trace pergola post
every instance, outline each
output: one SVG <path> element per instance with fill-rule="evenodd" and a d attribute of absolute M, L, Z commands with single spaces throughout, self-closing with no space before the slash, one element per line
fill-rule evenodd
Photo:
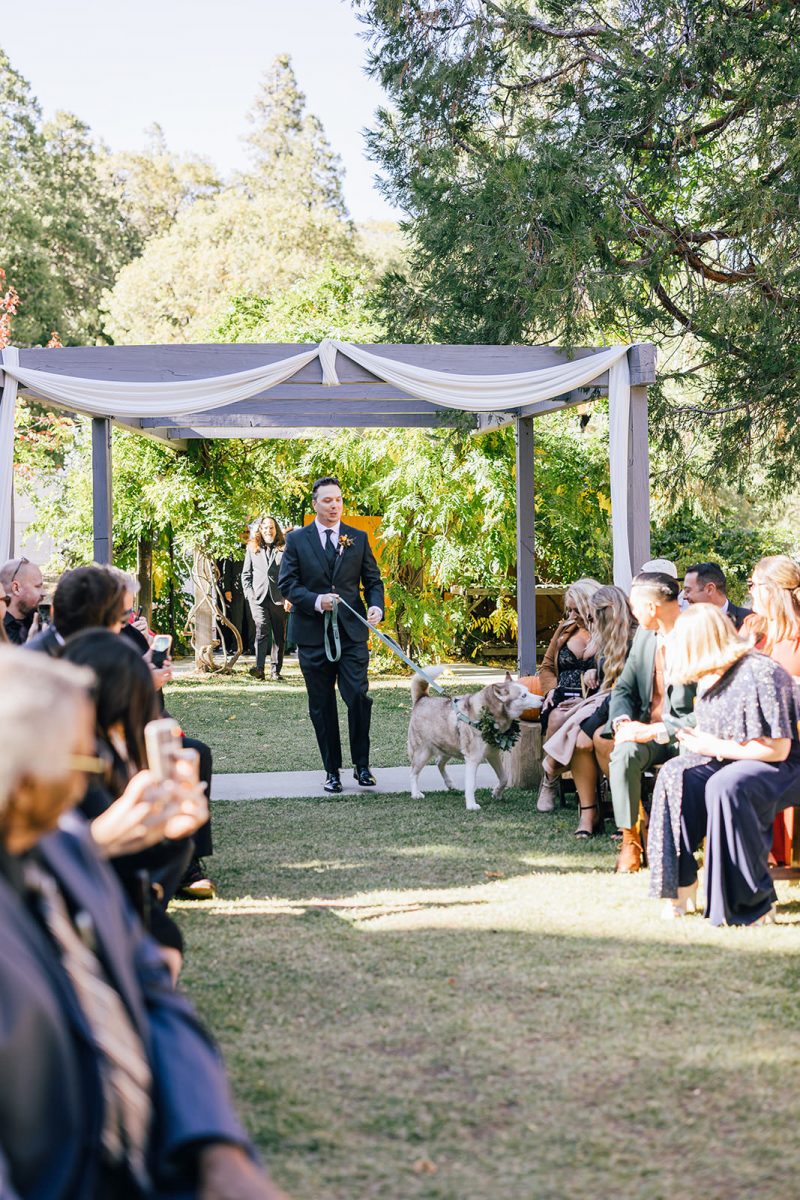
<path fill-rule="evenodd" d="M 628 539 L 632 572 L 636 574 L 650 557 L 650 509 L 648 415 L 648 395 L 646 386 L 638 385 L 630 388 L 630 410 L 628 436 L 628 494 L 627 499 Z"/>
<path fill-rule="evenodd" d="M 518 627 L 518 667 L 520 675 L 533 675 L 536 669 L 536 604 L 534 514 L 534 417 L 516 418 L 516 490 L 517 512 L 517 605 Z"/>
<path fill-rule="evenodd" d="M 94 561 L 101 563 L 111 563 L 113 555 L 112 530 L 112 472 L 111 449 L 111 422 L 109 418 L 92 418 L 92 466 L 93 488 L 93 551 Z"/>

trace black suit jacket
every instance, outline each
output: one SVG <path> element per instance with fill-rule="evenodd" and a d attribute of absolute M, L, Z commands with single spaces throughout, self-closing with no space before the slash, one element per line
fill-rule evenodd
<path fill-rule="evenodd" d="M 4 1197 L 24 1196 L 28 1200 L 93 1200 L 97 1193 L 103 1102 L 95 1052 L 87 1025 L 45 932 L 5 873 L 0 872 L 0 1194 Z M 63 828 L 40 841 L 41 857 L 71 904 L 91 914 L 97 937 L 97 952 L 114 987 L 122 997 L 147 1052 L 154 1080 L 154 1115 L 150 1151 L 150 1172 L 163 1189 L 191 1188 L 196 1142 L 219 1140 L 250 1147 L 232 1106 L 223 1063 L 187 1000 L 174 989 L 154 941 L 143 932 L 108 866 L 97 857 L 85 822 L 73 813 L 63 820 Z"/>
<path fill-rule="evenodd" d="M 737 631 L 740 630 L 745 619 L 753 611 L 745 607 L 738 606 L 729 601 L 726 615 L 731 619 Z"/>
<path fill-rule="evenodd" d="M 368 607 L 376 606 L 385 611 L 384 589 L 379 570 L 366 533 L 341 522 L 339 532 L 339 552 L 331 570 L 320 540 L 315 521 L 288 534 L 279 576 L 279 584 L 282 594 L 293 603 L 293 639 L 299 645 L 322 645 L 324 637 L 324 615 L 315 609 L 318 595 L 336 592 L 364 618 Z M 367 641 L 368 630 L 342 607 L 339 611 L 339 625 L 351 641 Z M 342 544 L 341 537 L 347 537 L 349 544 Z"/>

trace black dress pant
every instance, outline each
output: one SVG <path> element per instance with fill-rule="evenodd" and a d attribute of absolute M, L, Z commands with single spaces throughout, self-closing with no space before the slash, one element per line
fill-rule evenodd
<path fill-rule="evenodd" d="M 199 755 L 199 780 L 206 783 L 206 794 L 210 803 L 213 766 L 213 758 L 211 749 L 207 744 L 199 740 L 183 735 L 183 747 L 197 750 Z M 213 854 L 211 827 L 211 818 L 193 834 L 196 857 L 207 857 Z"/>
<path fill-rule="evenodd" d="M 269 599 L 262 602 L 251 599 L 249 603 L 255 625 L 255 642 L 256 668 L 260 670 L 264 669 L 268 652 L 271 658 L 271 674 L 280 674 L 283 664 L 286 636 L 286 626 L 287 616 L 283 602 L 275 602 Z"/>
<path fill-rule="evenodd" d="M 307 688 L 309 712 L 314 728 L 324 767 L 327 772 L 338 772 L 342 765 L 342 752 L 335 690 L 337 683 L 348 712 L 349 743 L 353 764 L 357 767 L 368 767 L 370 756 L 370 727 L 372 700 L 368 693 L 368 673 L 369 653 L 367 641 L 352 641 L 341 630 L 341 659 L 336 663 L 329 662 L 323 645 L 299 645 L 298 650 L 299 663 Z"/>

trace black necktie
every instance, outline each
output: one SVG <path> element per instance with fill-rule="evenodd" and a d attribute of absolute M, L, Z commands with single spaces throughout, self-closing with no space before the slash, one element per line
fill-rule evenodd
<path fill-rule="evenodd" d="M 336 548 L 333 542 L 333 530 L 328 528 L 325 531 L 326 542 L 325 547 L 325 553 L 329 564 L 332 570 L 335 563 L 336 557 Z"/>

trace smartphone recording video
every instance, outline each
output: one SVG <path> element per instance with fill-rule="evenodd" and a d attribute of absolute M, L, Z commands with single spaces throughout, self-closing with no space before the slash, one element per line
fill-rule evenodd
<path fill-rule="evenodd" d="M 145 726 L 144 733 L 148 768 L 159 782 L 174 779 L 176 770 L 176 761 L 183 753 L 181 729 L 177 721 L 171 718 L 162 718 L 150 722 Z"/>
<path fill-rule="evenodd" d="M 169 653 L 172 643 L 172 639 L 171 635 L 163 634 L 158 634 L 154 639 L 152 647 L 151 661 L 154 667 L 159 668 L 163 667 L 165 660 Z"/>

